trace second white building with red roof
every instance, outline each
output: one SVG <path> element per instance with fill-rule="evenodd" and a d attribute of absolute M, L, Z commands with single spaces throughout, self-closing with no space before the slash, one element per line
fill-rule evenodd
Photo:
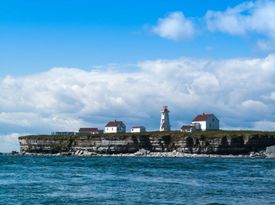
<path fill-rule="evenodd" d="M 202 131 L 213 130 L 219 130 L 219 119 L 213 114 L 206 114 L 204 113 L 197 116 L 193 119 L 192 124 L 196 129 L 201 129 Z"/>
<path fill-rule="evenodd" d="M 126 132 L 126 128 L 125 124 L 121 121 L 113 120 L 115 121 L 111 121 L 106 124 L 104 131 L 104 133 L 124 133 Z"/>

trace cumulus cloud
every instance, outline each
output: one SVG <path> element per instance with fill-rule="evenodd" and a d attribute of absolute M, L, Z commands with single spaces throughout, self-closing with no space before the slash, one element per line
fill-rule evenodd
<path fill-rule="evenodd" d="M 227 10 L 223 11 L 208 11 L 205 17 L 207 24 L 208 29 L 211 31 L 218 31 L 235 35 L 244 35 L 249 32 L 253 32 L 265 36 L 275 42 L 275 23 L 274 25 L 275 17 L 275 2 L 271 0 L 259 0 L 257 1 L 250 1 L 242 3 L 232 8 L 228 8 Z M 263 49 L 267 49 L 266 41 L 260 41 L 258 43 Z"/>
<path fill-rule="evenodd" d="M 257 0 L 255 1 L 246 1 L 235 6 L 227 8 L 226 10 L 220 11 L 208 10 L 204 16 L 205 17 L 196 17 L 198 21 L 185 16 L 182 12 L 179 11 L 173 12 L 163 18 L 159 18 L 157 25 L 156 25 L 151 28 L 152 32 L 160 36 L 160 37 L 172 40 L 184 40 L 193 38 L 197 32 L 196 29 L 201 30 L 200 33 L 204 32 L 205 24 L 208 31 L 213 32 L 220 32 L 238 36 L 247 36 L 249 33 L 255 41 L 258 48 L 264 51 L 275 51 L 275 24 L 273 23 L 275 20 L 275 0 Z"/>
<path fill-rule="evenodd" d="M 275 110 L 274 100 L 275 74 L 275 55 L 270 55 L 264 58 L 231 59 L 223 60 L 213 60 L 184 58 L 172 60 L 155 60 L 141 62 L 136 66 L 140 68 L 135 72 L 121 72 L 113 70 L 93 70 L 89 71 L 73 68 L 54 68 L 46 72 L 18 77 L 12 76 L 7 76 L 0 79 L 0 127 L 3 133 L 49 133 L 53 131 L 77 131 L 79 127 L 88 126 L 103 128 L 107 121 L 117 119 L 124 120 L 128 128 L 134 125 L 144 125 L 149 129 L 158 129 L 161 106 L 168 105 L 171 111 L 171 121 L 173 129 L 179 129 L 182 124 L 190 122 L 196 114 L 204 112 L 216 114 L 220 119 L 222 128 L 242 128 L 249 129 L 272 128 Z M 268 121 L 269 127 L 263 123 Z"/>
<path fill-rule="evenodd" d="M 160 37 L 169 39 L 174 40 L 180 40 L 189 39 L 193 37 L 195 33 L 195 30 L 193 22 L 190 19 L 186 18 L 182 12 L 173 12 L 164 18 L 160 18 L 158 21 L 157 25 L 152 28 L 153 33 L 154 33 L 160 36 Z"/>

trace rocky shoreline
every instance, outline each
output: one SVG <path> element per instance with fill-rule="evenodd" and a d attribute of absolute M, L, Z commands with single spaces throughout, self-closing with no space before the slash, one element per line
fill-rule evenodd
<path fill-rule="evenodd" d="M 141 149 L 135 153 L 105 154 L 101 154 L 93 152 L 90 152 L 86 150 L 78 150 L 74 152 L 65 152 L 53 154 L 33 153 L 20 153 L 20 155 L 27 156 L 65 156 L 86 157 L 149 157 L 156 158 L 160 157 L 173 158 L 269 158 L 269 157 L 266 152 L 263 151 L 259 152 L 253 152 L 248 155 L 230 155 L 208 154 L 193 154 L 174 151 L 170 152 L 151 152 L 148 150 Z"/>

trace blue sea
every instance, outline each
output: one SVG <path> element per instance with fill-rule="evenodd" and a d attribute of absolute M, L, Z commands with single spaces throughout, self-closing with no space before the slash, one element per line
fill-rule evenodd
<path fill-rule="evenodd" d="M 0 156 L 0 204 L 6 205 L 11 204 L 33 205 L 40 204 L 124 204 L 227 204 L 247 204 L 252 205 L 275 204 L 275 159 L 224 158 L 142 158 L 120 157 L 52 157 L 10 156 Z"/>

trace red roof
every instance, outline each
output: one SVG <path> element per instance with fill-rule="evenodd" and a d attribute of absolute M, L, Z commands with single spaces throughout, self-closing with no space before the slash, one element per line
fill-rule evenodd
<path fill-rule="evenodd" d="M 202 113 L 204 114 L 199 115 L 192 120 L 195 121 L 207 121 L 209 117 L 211 117 L 215 115 L 213 114 L 208 114 Z"/>
<path fill-rule="evenodd" d="M 162 108 L 161 112 L 169 112 L 168 107 L 169 106 L 163 106 L 163 110 Z"/>
<path fill-rule="evenodd" d="M 98 132 L 98 128 L 81 128 L 80 127 L 79 132 Z"/>
<path fill-rule="evenodd" d="M 105 127 L 125 127 L 125 125 L 122 121 L 118 121 L 114 120 L 115 121 L 111 121 L 107 123 Z"/>

